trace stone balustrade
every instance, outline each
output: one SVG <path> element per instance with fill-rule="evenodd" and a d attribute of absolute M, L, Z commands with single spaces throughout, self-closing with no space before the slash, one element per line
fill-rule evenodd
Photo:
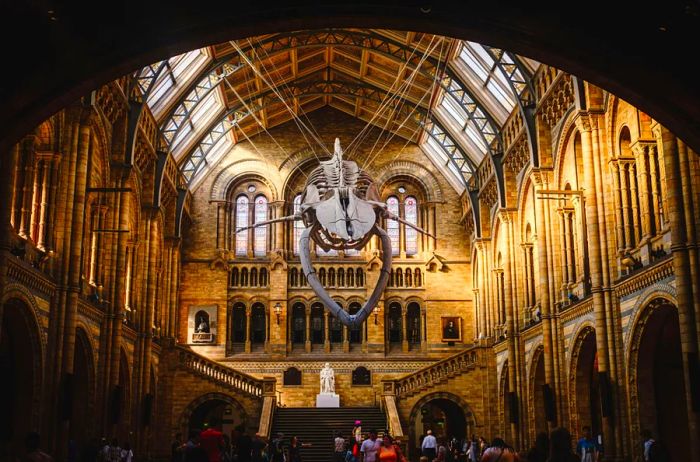
<path fill-rule="evenodd" d="M 191 351 L 184 347 L 178 346 L 179 362 L 182 367 L 196 374 L 216 382 L 221 385 L 241 392 L 252 396 L 262 398 L 263 394 L 263 381 L 243 373 L 236 371 Z"/>
<path fill-rule="evenodd" d="M 479 358 L 476 347 L 472 347 L 421 369 L 402 378 L 395 381 L 395 393 L 397 398 L 407 397 L 440 383 L 450 378 L 467 372 L 475 368 L 479 361 Z"/>

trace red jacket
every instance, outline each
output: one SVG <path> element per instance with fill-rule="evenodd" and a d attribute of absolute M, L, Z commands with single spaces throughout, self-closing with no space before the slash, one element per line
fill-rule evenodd
<path fill-rule="evenodd" d="M 223 434 L 213 428 L 209 428 L 200 434 L 201 442 L 201 446 L 207 453 L 210 462 L 221 462 L 221 449 L 224 445 Z"/>

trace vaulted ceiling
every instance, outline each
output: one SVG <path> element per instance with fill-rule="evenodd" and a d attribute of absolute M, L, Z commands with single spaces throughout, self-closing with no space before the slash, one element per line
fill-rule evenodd
<path fill-rule="evenodd" d="M 166 146 L 160 147 L 172 152 L 188 182 L 192 185 L 201 180 L 209 167 L 238 142 L 292 120 L 303 130 L 314 133 L 304 115 L 325 106 L 330 106 L 421 146 L 433 162 L 439 166 L 457 189 L 463 189 L 476 166 L 488 155 L 494 155 L 500 151 L 500 130 L 512 112 L 527 105 L 533 93 L 530 80 L 539 63 L 499 49 L 440 36 L 411 32 L 359 29 L 325 29 L 260 36 L 224 43 L 192 51 L 146 67 L 136 74 L 141 90 L 159 124 Z"/>

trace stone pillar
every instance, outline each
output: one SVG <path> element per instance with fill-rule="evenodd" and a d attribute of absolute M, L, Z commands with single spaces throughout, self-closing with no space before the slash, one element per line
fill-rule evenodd
<path fill-rule="evenodd" d="M 632 239 L 636 247 L 641 239 L 641 228 L 639 208 L 639 199 L 637 185 L 637 176 L 636 172 L 637 168 L 634 163 L 629 163 L 629 170 L 630 194 L 631 201 L 632 223 Z"/>
<path fill-rule="evenodd" d="M 632 250 L 634 244 L 633 239 L 633 235 L 634 231 L 631 227 L 630 218 L 629 185 L 629 163 L 623 162 L 620 166 L 620 172 L 622 200 L 623 234 L 625 245 L 625 249 L 628 251 Z"/>
<path fill-rule="evenodd" d="M 648 145 L 640 143 L 638 143 L 632 148 L 635 155 L 635 162 L 637 169 L 637 175 L 639 188 L 641 223 L 642 243 L 646 243 L 652 236 L 651 231 L 652 228 L 651 219 L 653 212 L 651 207 L 651 203 L 649 189 L 649 173 L 647 167 L 647 163 Z"/>
<path fill-rule="evenodd" d="M 328 310 L 324 310 L 324 352 L 329 353 L 331 350 L 330 337 L 329 332 L 330 334 L 330 325 L 329 320 L 330 318 Z"/>
<path fill-rule="evenodd" d="M 651 224 L 650 235 L 655 235 L 661 233 L 662 225 L 660 211 L 661 198 L 659 187 L 661 173 L 658 168 L 659 163 L 658 158 L 657 148 L 656 144 L 653 144 L 648 147 L 649 173 L 651 185 L 650 199 L 651 201 L 651 208 L 650 212 L 652 215 L 650 222 Z"/>
<path fill-rule="evenodd" d="M 582 158 L 584 181 L 584 196 L 588 236 L 589 267 L 596 334 L 596 346 L 598 354 L 598 371 L 604 373 L 608 372 L 610 359 L 607 346 L 608 338 L 608 330 L 603 283 L 603 275 L 600 233 L 599 228 L 596 180 L 594 168 L 595 157 L 592 146 L 591 122 L 588 116 L 582 116 L 577 119 L 577 125 L 581 133 Z M 614 420 L 606 416 L 603 420 L 603 436 L 605 441 L 609 441 L 610 451 L 606 447 L 606 451 L 613 460 L 620 449 L 616 447 L 616 439 Z M 625 186 L 623 181 L 623 198 L 626 197 Z M 626 175 L 623 169 L 622 175 L 623 179 Z M 624 204 L 622 210 L 627 210 Z M 625 225 L 624 230 L 628 229 Z"/>
<path fill-rule="evenodd" d="M 305 317 L 306 321 L 305 326 L 306 330 L 305 341 L 305 350 L 307 353 L 311 352 L 311 307 L 307 306 L 305 309 Z"/>
<path fill-rule="evenodd" d="M 273 225 L 274 229 L 274 244 L 272 248 L 280 251 L 284 251 L 285 247 L 284 232 L 285 227 L 285 223 L 282 222 L 278 222 Z M 271 203 L 273 208 L 274 218 L 280 218 L 284 216 L 284 208 L 285 202 L 280 200 L 281 201 L 275 201 Z M 294 222 L 290 222 L 293 226 Z"/>
<path fill-rule="evenodd" d="M 38 230 L 40 218 L 39 214 L 41 209 L 41 190 L 43 183 L 42 178 L 44 175 L 42 170 L 45 168 L 45 163 L 39 159 L 35 158 L 35 172 L 33 180 L 32 196 L 31 205 L 30 218 L 29 235 L 35 243 L 38 242 Z"/>
<path fill-rule="evenodd" d="M 676 137 L 662 126 L 661 131 L 663 146 L 663 158 L 666 176 L 665 188 L 667 209 L 666 215 L 671 231 L 671 247 L 676 285 L 681 344 L 686 395 L 685 400 L 688 417 L 688 430 L 690 437 L 690 460 L 700 460 L 700 439 L 693 437 L 700 433 L 699 416 L 692 406 L 693 390 L 690 378 L 692 368 L 698 366 L 690 362 L 698 360 L 698 335 L 696 323 L 698 295 L 693 293 L 694 283 L 698 276 L 692 272 L 694 266 L 689 251 L 689 241 L 694 239 L 688 235 L 689 221 L 695 211 L 691 210 L 686 201 L 690 199 L 689 194 L 692 189 L 690 183 L 692 178 L 687 174 L 689 170 L 687 152 Z"/>
<path fill-rule="evenodd" d="M 407 325 L 407 307 L 405 304 L 401 307 L 402 325 L 402 352 L 407 353 L 409 350 L 409 346 L 407 332 L 408 332 Z"/>
<path fill-rule="evenodd" d="M 251 353 L 251 334 L 252 306 L 246 306 L 245 315 L 246 313 L 246 334 L 244 348 L 245 353 Z"/>
<path fill-rule="evenodd" d="M 22 143 L 24 152 L 23 156 L 25 160 L 24 165 L 24 171 L 20 173 L 23 177 L 22 199 L 19 231 L 19 235 L 27 240 L 30 236 L 30 216 L 32 208 L 34 184 L 35 160 L 34 146 L 35 138 L 33 135 L 24 139 Z"/>
<path fill-rule="evenodd" d="M 625 247 L 624 232 L 624 226 L 622 208 L 622 192 L 620 184 L 620 176 L 621 174 L 619 161 L 611 161 L 612 174 L 615 194 L 615 206 L 616 226 L 617 248 L 618 254 L 622 253 Z"/>
<path fill-rule="evenodd" d="M 49 198 L 49 190 L 50 186 L 49 182 L 53 163 L 52 159 L 47 158 L 43 160 L 42 185 L 41 194 L 39 223 L 38 228 L 37 247 L 41 250 L 46 250 L 46 246 L 47 210 Z"/>

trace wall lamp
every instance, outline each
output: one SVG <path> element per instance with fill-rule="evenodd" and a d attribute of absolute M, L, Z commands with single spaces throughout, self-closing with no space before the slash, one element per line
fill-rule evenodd
<path fill-rule="evenodd" d="M 280 316 L 282 311 L 282 307 L 280 303 L 278 301 L 274 306 L 274 310 L 276 315 L 276 320 L 278 326 L 280 322 Z"/>

